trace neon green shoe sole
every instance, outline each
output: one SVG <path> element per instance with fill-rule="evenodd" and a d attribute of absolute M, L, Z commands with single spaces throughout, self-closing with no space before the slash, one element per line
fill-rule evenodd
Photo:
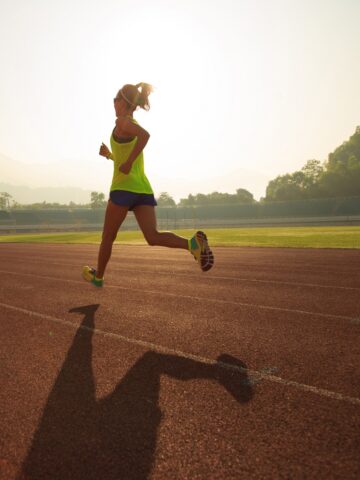
<path fill-rule="evenodd" d="M 214 264 L 214 256 L 208 244 L 207 237 L 203 231 L 199 231 L 189 240 L 189 249 L 192 254 L 199 265 L 203 272 L 210 270 Z"/>
<path fill-rule="evenodd" d="M 82 270 L 82 275 L 83 279 L 93 284 L 94 286 L 98 287 L 102 287 L 103 285 L 103 279 L 100 279 L 96 278 L 96 270 L 93 268 L 88 266 L 84 266 Z"/>

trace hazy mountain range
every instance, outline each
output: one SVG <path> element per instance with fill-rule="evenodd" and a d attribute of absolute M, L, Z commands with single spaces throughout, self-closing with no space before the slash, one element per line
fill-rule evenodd
<path fill-rule="evenodd" d="M 79 204 L 89 203 L 91 191 L 75 186 L 68 186 L 64 185 L 64 176 L 66 182 L 66 172 L 62 171 L 61 165 L 53 165 L 27 164 L 16 161 L 4 155 L 0 154 L 0 192 L 8 192 L 13 198 L 13 200 L 21 204 L 28 204 L 42 202 L 67 204 L 72 201 Z M 60 186 L 59 178 L 63 179 Z"/>
<path fill-rule="evenodd" d="M 6 192 L 10 194 L 17 203 L 24 204 L 41 203 L 45 201 L 48 203 L 52 203 L 69 204 L 70 201 L 80 204 L 90 203 L 90 197 L 91 191 L 86 191 L 76 187 L 43 187 L 33 188 L 25 186 L 12 185 L 7 183 L 0 182 L 0 192 Z"/>
<path fill-rule="evenodd" d="M 67 204 L 72 201 L 78 204 L 89 203 L 91 191 L 101 191 L 107 195 L 107 190 L 111 179 L 112 169 L 110 162 L 103 165 L 100 174 L 98 168 L 79 162 L 74 163 L 71 167 L 65 168 L 60 164 L 25 164 L 0 154 L 0 192 L 7 192 L 12 196 L 13 200 L 21 204 L 28 204 L 42 202 Z M 150 178 L 156 196 L 165 190 L 177 201 L 181 198 L 186 198 L 189 193 L 210 193 L 214 191 L 234 193 L 238 187 L 248 189 L 257 199 L 265 195 L 265 189 L 270 178 L 260 173 L 244 169 L 239 169 L 229 174 L 223 174 L 213 178 L 200 179 L 165 177 Z M 72 184 L 75 178 L 84 178 L 84 167 L 87 174 L 87 183 L 92 189 L 85 189 Z M 97 187 L 93 185 L 101 185 Z"/>

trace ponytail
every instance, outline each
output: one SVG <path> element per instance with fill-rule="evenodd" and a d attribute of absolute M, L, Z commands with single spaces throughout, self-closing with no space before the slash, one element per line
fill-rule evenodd
<path fill-rule="evenodd" d="M 135 85 L 128 84 L 124 85 L 117 95 L 117 98 L 121 97 L 127 102 L 129 106 L 136 108 L 139 107 L 143 109 L 148 111 L 150 109 L 150 105 L 148 97 L 153 90 L 153 87 L 149 84 L 141 82 Z"/>
<path fill-rule="evenodd" d="M 139 94 L 137 100 L 137 105 L 146 110 L 150 110 L 150 105 L 148 97 L 153 90 L 153 89 L 152 85 L 145 83 L 141 82 L 136 85 L 137 90 L 138 88 Z"/>

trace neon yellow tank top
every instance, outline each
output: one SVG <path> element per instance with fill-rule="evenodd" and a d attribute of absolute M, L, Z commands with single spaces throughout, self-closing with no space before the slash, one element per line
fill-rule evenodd
<path fill-rule="evenodd" d="M 139 154 L 132 165 L 131 171 L 127 175 L 119 171 L 119 167 L 127 160 L 136 142 L 136 137 L 131 141 L 127 143 L 120 143 L 115 140 L 112 133 L 110 140 L 112 154 L 114 165 L 113 176 L 110 191 L 119 190 L 124 190 L 136 193 L 154 194 L 149 181 L 146 176 L 144 170 L 144 160 L 143 151 Z M 130 119 L 135 123 L 137 123 L 134 119 Z"/>

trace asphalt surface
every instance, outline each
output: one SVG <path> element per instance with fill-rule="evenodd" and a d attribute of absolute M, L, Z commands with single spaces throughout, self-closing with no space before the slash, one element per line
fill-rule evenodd
<path fill-rule="evenodd" d="M 204 275 L 187 252 L 155 247 L 114 246 L 103 289 L 97 289 L 81 279 L 81 265 L 96 263 L 97 245 L 40 245 L 0 244 L 0 480 L 81 479 L 359 479 L 360 470 L 360 251 L 321 249 L 214 248 L 215 267 Z"/>

